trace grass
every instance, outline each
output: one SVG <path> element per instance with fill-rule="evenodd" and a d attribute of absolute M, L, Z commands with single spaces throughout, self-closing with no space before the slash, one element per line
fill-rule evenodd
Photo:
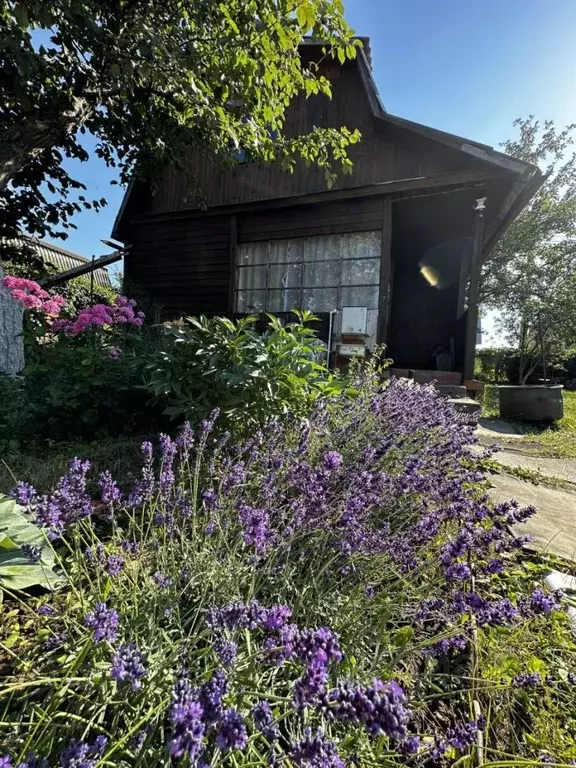
<path fill-rule="evenodd" d="M 514 440 L 515 445 L 522 448 L 523 452 L 557 458 L 576 458 L 576 392 L 564 391 L 564 418 L 552 426 L 529 425 L 525 423 L 516 423 L 517 428 L 524 434 L 524 441 Z M 497 386 L 487 385 L 484 393 L 483 406 L 483 416 L 487 418 L 499 418 Z"/>
<path fill-rule="evenodd" d="M 68 442 L 56 443 L 51 446 L 35 447 L 26 452 L 15 452 L 5 457 L 0 457 L 0 494 L 6 494 L 14 487 L 16 479 L 28 482 L 40 489 L 50 489 L 65 472 L 72 458 L 77 457 L 91 460 L 93 467 L 92 477 L 96 477 L 100 472 L 109 469 L 115 477 L 122 478 L 123 484 L 130 486 L 139 472 L 141 465 L 139 446 L 146 436 L 134 437 L 109 438 L 90 442 Z"/>

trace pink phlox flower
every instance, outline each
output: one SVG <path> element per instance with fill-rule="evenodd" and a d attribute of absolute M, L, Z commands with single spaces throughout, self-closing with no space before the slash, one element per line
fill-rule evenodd
<path fill-rule="evenodd" d="M 30 294 L 26 294 L 21 300 L 22 305 L 27 309 L 42 309 L 43 305 L 42 300 L 36 296 Z"/>

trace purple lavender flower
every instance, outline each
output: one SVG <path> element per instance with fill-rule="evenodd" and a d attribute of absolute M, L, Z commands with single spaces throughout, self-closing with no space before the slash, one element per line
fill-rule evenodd
<path fill-rule="evenodd" d="M 324 627 L 317 629 L 306 629 L 302 630 L 298 633 L 294 647 L 294 652 L 297 658 L 303 661 L 319 663 L 320 658 L 327 664 L 331 661 L 341 661 L 343 656 L 340 646 L 338 637 L 331 629 Z"/>
<path fill-rule="evenodd" d="M 446 568 L 445 573 L 447 581 L 464 581 L 470 578 L 471 574 L 470 568 L 465 564 L 460 562 L 456 562 Z"/>
<path fill-rule="evenodd" d="M 227 681 L 225 673 L 221 670 L 218 670 L 209 681 L 201 685 L 199 689 L 198 698 L 204 712 L 204 721 L 208 724 L 212 724 L 217 722 L 221 718 L 223 709 L 222 704 L 222 700 L 227 690 Z"/>
<path fill-rule="evenodd" d="M 274 541 L 274 536 L 270 529 L 270 518 L 269 513 L 265 510 L 255 508 L 245 504 L 241 504 L 238 512 L 242 530 L 244 543 L 248 546 L 254 547 L 256 553 L 261 554 L 271 547 Z"/>
<path fill-rule="evenodd" d="M 439 763 L 443 761 L 445 755 L 448 750 L 448 746 L 447 743 L 437 736 L 435 736 L 434 743 L 430 751 L 430 759 L 435 763 Z"/>
<path fill-rule="evenodd" d="M 10 756 L 6 755 L 2 755 L 1 757 L 0 755 L 0 768 L 13 768 L 13 760 Z"/>
<path fill-rule="evenodd" d="M 161 467 L 159 479 L 159 483 L 160 491 L 165 494 L 173 488 L 175 482 L 174 465 L 174 461 L 177 450 L 177 443 L 173 441 L 167 434 L 161 434 L 159 437 L 161 460 Z"/>
<path fill-rule="evenodd" d="M 211 489 L 207 489 L 202 492 L 202 498 L 204 506 L 207 510 L 211 511 L 216 508 L 217 502 L 217 495 L 215 491 Z"/>
<path fill-rule="evenodd" d="M 334 470 L 341 466 L 343 462 L 343 458 L 341 454 L 337 451 L 329 451 L 324 458 L 324 463 L 327 469 Z"/>
<path fill-rule="evenodd" d="M 301 679 L 296 682 L 293 695 L 293 705 L 295 709 L 300 710 L 313 705 L 320 701 L 326 694 L 328 681 L 328 671 L 326 659 L 323 653 L 318 658 L 314 660 L 308 665 L 304 674 Z"/>
<path fill-rule="evenodd" d="M 57 614 L 57 611 L 51 606 L 47 604 L 46 604 L 39 607 L 38 610 L 39 615 L 46 616 L 53 616 Z"/>
<path fill-rule="evenodd" d="M 290 759 L 297 768 L 345 768 L 345 764 L 339 755 L 335 745 L 325 737 L 320 728 L 313 734 L 309 728 L 304 731 L 304 738 L 299 742 L 291 746 L 290 751 Z"/>
<path fill-rule="evenodd" d="M 526 617 L 537 615 L 547 615 L 554 610 L 559 610 L 561 606 L 561 592 L 556 592 L 551 594 L 544 592 L 543 588 L 538 587 L 528 599 L 524 598 L 519 601 L 519 609 L 521 614 Z"/>
<path fill-rule="evenodd" d="M 540 673 L 522 673 L 517 675 L 512 679 L 512 683 L 513 687 L 518 688 L 525 688 L 538 686 L 542 685 L 542 679 Z"/>
<path fill-rule="evenodd" d="M 291 609 L 285 605 L 278 605 L 267 609 L 264 621 L 264 627 L 271 630 L 278 629 L 285 626 L 292 614 Z"/>
<path fill-rule="evenodd" d="M 221 661 L 223 666 L 228 669 L 232 667 L 235 663 L 237 658 L 237 653 L 238 647 L 236 643 L 232 641 L 226 641 L 222 638 L 218 637 L 213 641 L 213 647 Z"/>
<path fill-rule="evenodd" d="M 42 648 L 47 651 L 56 650 L 64 646 L 68 639 L 68 633 L 64 632 L 58 632 L 49 637 L 42 645 Z"/>
<path fill-rule="evenodd" d="M 503 571 L 504 567 L 504 563 L 502 559 L 498 558 L 495 558 L 490 560 L 487 564 L 486 568 L 486 572 L 492 574 L 499 574 Z"/>
<path fill-rule="evenodd" d="M 170 711 L 170 718 L 172 726 L 172 732 L 168 744 L 169 753 L 173 757 L 177 758 L 186 754 L 192 762 L 202 752 L 205 727 L 203 720 L 204 710 L 198 700 L 198 693 L 192 686 L 187 675 L 182 675 L 172 689 L 172 705 Z"/>
<path fill-rule="evenodd" d="M 451 651 L 460 652 L 464 651 L 468 647 L 469 641 L 465 635 L 457 634 L 449 638 L 444 639 L 428 647 L 425 652 L 427 656 L 438 657 L 448 655 Z"/>
<path fill-rule="evenodd" d="M 31 564 L 36 564 L 40 562 L 42 556 L 42 552 L 41 547 L 25 543 L 20 546 L 21 551 Z"/>
<path fill-rule="evenodd" d="M 30 506 L 37 499 L 37 490 L 30 484 L 23 481 L 18 481 L 15 487 L 11 490 L 10 495 L 14 497 L 19 504 L 26 507 Z"/>
<path fill-rule="evenodd" d="M 141 680 L 147 673 L 144 656 L 137 648 L 134 642 L 121 645 L 119 649 L 114 653 L 111 671 L 111 677 L 120 682 L 129 682 L 134 690 L 139 690 L 142 685 Z"/>
<path fill-rule="evenodd" d="M 108 504 L 120 501 L 121 497 L 121 493 L 110 472 L 106 469 L 100 476 L 98 480 L 98 484 L 102 501 Z"/>
<path fill-rule="evenodd" d="M 405 694 L 401 687 L 394 681 L 384 683 L 378 680 L 374 680 L 371 686 L 365 688 L 356 683 L 342 683 L 328 694 L 328 714 L 339 721 L 356 725 L 363 725 L 371 736 L 386 735 L 400 741 L 407 737 L 407 726 L 410 716 L 410 712 L 407 706 Z"/>
<path fill-rule="evenodd" d="M 567 683 L 570 685 L 576 685 L 576 674 L 572 672 L 569 672 L 567 676 Z"/>
<path fill-rule="evenodd" d="M 156 488 L 156 482 L 153 467 L 153 448 L 152 443 L 148 441 L 144 441 L 141 445 L 141 451 L 144 461 L 140 479 L 135 484 L 127 499 L 126 503 L 129 508 L 133 508 L 141 506 L 149 501 L 152 497 Z"/>
<path fill-rule="evenodd" d="M 121 543 L 121 547 L 124 552 L 130 556 L 135 557 L 139 554 L 140 550 L 140 545 L 138 542 L 128 539 L 124 539 Z"/>
<path fill-rule="evenodd" d="M 166 575 L 159 571 L 158 571 L 153 574 L 153 579 L 158 586 L 162 589 L 168 589 L 172 585 L 173 581 L 170 577 Z"/>
<path fill-rule="evenodd" d="M 207 436 L 213 429 L 215 423 L 219 417 L 220 413 L 220 409 L 216 407 L 211 413 L 208 419 L 202 420 L 200 424 L 200 430 L 203 437 Z"/>
<path fill-rule="evenodd" d="M 470 721 L 465 723 L 459 723 L 447 731 L 447 739 L 450 744 L 457 749 L 464 750 L 475 744 L 478 732 L 478 726 L 476 721 Z"/>
<path fill-rule="evenodd" d="M 101 756 L 105 749 L 107 744 L 107 739 L 103 736 L 98 736 L 92 744 L 74 739 L 70 741 L 68 746 L 61 755 L 59 764 L 60 768 L 93 768 L 97 759 Z"/>
<path fill-rule="evenodd" d="M 183 425 L 181 431 L 176 440 L 177 446 L 183 463 L 186 462 L 194 445 L 195 439 L 193 430 L 192 430 L 190 422 L 186 421 Z"/>
<path fill-rule="evenodd" d="M 105 549 L 101 543 L 97 543 L 97 544 L 94 550 L 90 548 L 86 548 L 84 552 L 84 557 L 88 564 L 93 567 L 98 564 L 102 564 L 105 562 L 106 554 Z"/>
<path fill-rule="evenodd" d="M 124 558 L 120 555 L 109 555 L 104 566 L 104 570 L 108 573 L 109 576 L 114 577 L 118 575 L 125 567 L 125 562 Z"/>
<path fill-rule="evenodd" d="M 249 624 L 249 605 L 238 601 L 235 601 L 220 607 L 212 606 L 207 609 L 206 616 L 206 625 L 213 629 L 221 629 L 226 628 L 232 630 L 243 628 L 247 628 Z"/>
<path fill-rule="evenodd" d="M 366 598 L 370 599 L 374 597 L 375 591 L 374 587 L 371 585 L 367 584 L 364 588 L 364 594 Z"/>
<path fill-rule="evenodd" d="M 400 750 L 403 754 L 408 756 L 417 754 L 420 747 L 420 739 L 415 736 L 408 738 L 400 744 Z"/>
<path fill-rule="evenodd" d="M 119 618 L 117 612 L 113 609 L 109 609 L 104 602 L 100 602 L 95 605 L 95 610 L 87 613 L 84 619 L 84 625 L 88 628 L 94 630 L 93 641 L 98 644 L 107 641 L 112 643 L 116 641 L 119 624 Z"/>
<path fill-rule="evenodd" d="M 248 736 L 245 723 L 240 714 L 233 708 L 229 708 L 224 713 L 220 722 L 216 738 L 216 745 L 224 752 L 235 749 L 242 749 L 248 744 Z"/>
<path fill-rule="evenodd" d="M 274 722 L 272 710 L 268 701 L 262 700 L 253 705 L 250 711 L 255 726 L 269 742 L 275 742 L 279 737 L 279 728 Z"/>

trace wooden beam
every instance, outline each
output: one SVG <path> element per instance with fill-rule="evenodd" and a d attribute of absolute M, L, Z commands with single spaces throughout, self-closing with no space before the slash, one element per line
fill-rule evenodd
<path fill-rule="evenodd" d="M 229 251 L 230 255 L 229 264 L 229 271 L 228 308 L 229 315 L 233 316 L 235 312 L 235 299 L 236 285 L 237 263 L 238 237 L 238 231 L 237 216 L 233 214 L 230 218 L 230 242 Z"/>
<path fill-rule="evenodd" d="M 392 226 L 392 202 L 390 197 L 384 197 L 383 202 L 382 229 L 379 296 L 378 309 L 377 344 L 387 344 L 389 309 L 391 294 L 390 278 L 391 274 L 391 248 Z"/>
<path fill-rule="evenodd" d="M 40 285 L 46 287 L 62 283 L 67 281 L 90 273 L 96 270 L 107 266 L 120 260 L 125 254 L 128 249 L 127 247 L 121 251 L 117 251 L 111 254 L 99 257 L 66 271 L 48 277 L 38 281 Z"/>
<path fill-rule="evenodd" d="M 134 217 L 129 223 L 140 225 L 183 219 L 201 218 L 280 209 L 326 202 L 355 199 L 374 196 L 393 195 L 397 193 L 422 190 L 429 194 L 457 185 L 465 187 L 485 182 L 500 176 L 498 171 L 460 171 L 432 176 L 424 176 L 376 183 L 370 185 L 269 200 L 215 207 L 206 210 L 192 209 Z"/>
<path fill-rule="evenodd" d="M 478 306 L 480 275 L 482 260 L 482 251 L 484 222 L 485 198 L 476 199 L 473 233 L 473 242 L 471 258 L 470 280 L 469 285 L 464 354 L 463 379 L 470 380 L 474 378 L 474 367 L 477 335 L 478 329 Z"/>

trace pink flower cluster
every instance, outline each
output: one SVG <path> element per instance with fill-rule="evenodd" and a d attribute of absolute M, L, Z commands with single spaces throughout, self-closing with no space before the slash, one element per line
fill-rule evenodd
<path fill-rule="evenodd" d="M 46 291 L 35 281 L 23 278 L 12 276 L 7 276 L 2 279 L 2 283 L 9 291 L 12 298 L 20 303 L 25 309 L 32 310 L 38 310 L 43 313 L 50 316 L 58 316 L 66 302 L 65 298 L 57 295 L 52 296 Z"/>
<path fill-rule="evenodd" d="M 54 322 L 51 328 L 57 332 L 62 332 L 68 335 L 77 335 L 91 327 L 99 327 L 121 325 L 126 324 L 141 327 L 145 316 L 143 312 L 135 312 L 136 301 L 123 296 L 117 296 L 113 305 L 97 304 L 81 310 L 74 321 L 62 319 Z"/>

